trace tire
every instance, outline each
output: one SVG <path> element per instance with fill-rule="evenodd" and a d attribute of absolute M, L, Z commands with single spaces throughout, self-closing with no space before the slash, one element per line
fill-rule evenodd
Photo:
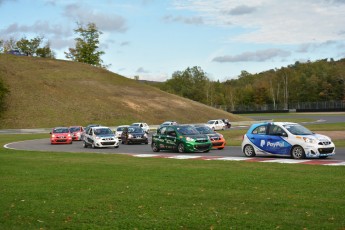
<path fill-rule="evenodd" d="M 185 148 L 183 144 L 184 143 L 179 143 L 177 149 L 179 153 L 184 153 L 185 152 Z"/>
<path fill-rule="evenodd" d="M 207 150 L 205 151 L 203 152 L 206 153 L 207 153 L 211 150 Z"/>
<path fill-rule="evenodd" d="M 155 142 L 152 142 L 151 147 L 154 153 L 155 152 L 159 152 L 160 150 L 158 146 Z"/>
<path fill-rule="evenodd" d="M 244 155 L 247 157 L 255 157 L 256 155 L 255 151 L 253 147 L 254 146 L 252 146 L 248 144 L 244 146 L 243 151 Z"/>
<path fill-rule="evenodd" d="M 305 158 L 305 154 L 304 149 L 300 146 L 294 146 L 291 150 L 291 154 L 292 158 L 297 159 L 303 159 Z"/>
<path fill-rule="evenodd" d="M 218 148 L 218 150 L 221 150 L 225 148 L 223 148 Z"/>
<path fill-rule="evenodd" d="M 321 159 L 325 159 L 329 156 L 322 156 L 318 157 Z"/>
<path fill-rule="evenodd" d="M 91 144 L 93 145 L 91 145 L 94 150 L 96 147 L 94 143 Z"/>
<path fill-rule="evenodd" d="M 89 147 L 88 146 L 84 140 L 83 142 L 83 147 L 85 148 Z"/>
<path fill-rule="evenodd" d="M 115 146 L 114 148 L 119 148 L 119 146 Z"/>

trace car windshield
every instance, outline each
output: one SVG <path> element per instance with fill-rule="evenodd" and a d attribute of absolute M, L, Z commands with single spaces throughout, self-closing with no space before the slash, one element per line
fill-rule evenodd
<path fill-rule="evenodd" d="M 143 130 L 139 127 L 129 127 L 128 129 L 128 133 L 143 133 Z"/>
<path fill-rule="evenodd" d="M 117 131 L 124 131 L 122 130 L 126 127 L 119 127 L 118 126 Z"/>
<path fill-rule="evenodd" d="M 310 135 L 314 133 L 310 131 L 310 130 L 303 126 L 296 124 L 291 124 L 287 125 L 284 125 L 285 128 L 291 133 L 295 135 Z"/>
<path fill-rule="evenodd" d="M 70 132 L 79 132 L 80 131 L 80 127 L 71 127 L 70 130 Z"/>
<path fill-rule="evenodd" d="M 211 120 L 206 123 L 208 124 L 212 124 L 216 121 L 213 120 Z"/>
<path fill-rule="evenodd" d="M 135 123 L 131 124 L 131 126 L 140 126 L 140 124 L 138 123 Z"/>
<path fill-rule="evenodd" d="M 105 135 L 112 134 L 112 131 L 108 128 L 101 128 L 97 129 L 94 129 L 94 133 L 97 135 Z"/>
<path fill-rule="evenodd" d="M 53 133 L 68 133 L 69 131 L 69 129 L 67 128 L 57 128 L 53 130 Z"/>
<path fill-rule="evenodd" d="M 196 127 L 196 130 L 200 132 L 198 133 L 205 134 L 213 134 L 216 132 L 214 131 L 210 128 L 206 126 L 199 126 L 201 127 Z"/>
<path fill-rule="evenodd" d="M 178 127 L 177 128 L 178 132 L 183 135 L 192 135 L 199 134 L 199 133 L 194 127 L 190 126 L 180 126 Z"/>

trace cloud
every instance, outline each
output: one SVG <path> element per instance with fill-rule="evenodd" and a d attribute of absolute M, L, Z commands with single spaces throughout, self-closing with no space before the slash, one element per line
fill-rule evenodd
<path fill-rule="evenodd" d="M 199 25 L 204 24 L 203 18 L 201 17 L 187 17 L 177 16 L 167 15 L 163 17 L 163 20 L 166 22 L 180 22 L 186 24 Z"/>
<path fill-rule="evenodd" d="M 345 0 L 306 0 L 302 1 L 298 0 L 281 1 L 273 0 L 242 0 L 240 4 L 238 0 L 217 0 L 213 1 L 205 0 L 176 0 L 172 2 L 175 10 L 186 12 L 202 18 L 204 24 L 219 27 L 223 27 L 231 29 L 236 30 L 236 34 L 231 33 L 230 41 L 238 41 L 251 43 L 274 44 L 300 44 L 312 42 L 317 43 L 321 43 L 330 40 L 344 40 L 344 34 L 340 33 L 344 30 L 345 17 L 343 16 L 345 11 Z"/>
<path fill-rule="evenodd" d="M 313 52 L 318 50 L 321 49 L 327 49 L 335 47 L 340 47 L 338 46 L 344 45 L 344 42 L 335 41 L 331 40 L 320 43 L 307 43 L 299 45 L 299 46 L 296 51 L 296 52 L 303 53 Z"/>
<path fill-rule="evenodd" d="M 130 42 L 126 41 L 122 42 L 121 41 L 120 46 L 126 46 L 130 45 Z"/>
<path fill-rule="evenodd" d="M 224 13 L 226 13 L 232 15 L 238 15 L 249 14 L 255 11 L 257 9 L 254 7 L 252 7 L 244 5 L 239 5 L 241 6 L 238 6 Z"/>
<path fill-rule="evenodd" d="M 63 15 L 73 19 L 78 22 L 80 22 L 83 24 L 91 23 L 95 23 L 96 25 L 101 31 L 118 32 L 122 33 L 127 31 L 127 29 L 126 20 L 121 16 L 113 14 L 112 15 L 106 14 L 103 12 L 96 12 L 92 10 L 85 7 L 83 7 L 78 4 L 70 4 L 65 7 Z"/>
<path fill-rule="evenodd" d="M 62 26 L 57 24 L 52 26 L 49 22 L 45 21 L 36 21 L 34 24 L 30 25 L 20 25 L 16 23 L 11 24 L 6 28 L 3 30 L 1 30 L 1 33 L 8 34 L 17 34 L 34 33 L 48 35 L 46 34 L 51 35 L 68 36 L 72 34 L 72 31 Z"/>
<path fill-rule="evenodd" d="M 148 73 L 150 72 L 146 70 L 142 67 L 139 67 L 136 71 L 136 73 Z"/>
<path fill-rule="evenodd" d="M 278 49 L 265 49 L 267 50 L 263 50 L 254 52 L 245 52 L 241 54 L 233 56 L 228 55 L 215 57 L 212 61 L 217 62 L 223 63 L 224 62 L 261 62 L 269 60 L 278 57 L 286 57 L 290 55 L 290 52 Z"/>

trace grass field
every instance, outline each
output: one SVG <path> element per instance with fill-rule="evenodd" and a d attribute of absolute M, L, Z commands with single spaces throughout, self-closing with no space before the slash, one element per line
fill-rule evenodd
<path fill-rule="evenodd" d="M 345 167 L 239 162 L 182 160 L 143 158 L 137 158 L 121 155 L 114 155 L 40 152 L 7 150 L 0 148 L 0 213 L 0 229 L 345 229 Z M 46 137 L 40 134 L 38 135 L 11 135 L 1 136 L 0 145 L 8 142 Z"/>

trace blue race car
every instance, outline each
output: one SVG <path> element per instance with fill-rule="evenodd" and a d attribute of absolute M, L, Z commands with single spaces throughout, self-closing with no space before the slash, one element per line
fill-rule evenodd
<path fill-rule="evenodd" d="M 312 158 L 326 158 L 335 155 L 335 146 L 329 137 L 311 132 L 311 131 L 303 126 L 296 123 L 284 122 L 274 122 L 270 123 L 260 123 L 252 125 L 243 137 L 242 146 L 242 150 L 245 156 L 250 157 L 254 157 L 257 153 L 290 156 L 295 159 Z"/>

